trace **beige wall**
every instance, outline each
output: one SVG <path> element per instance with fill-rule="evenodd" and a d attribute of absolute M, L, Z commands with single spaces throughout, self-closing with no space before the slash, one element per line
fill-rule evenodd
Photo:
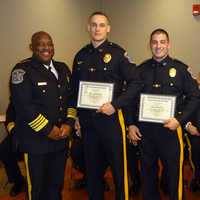
<path fill-rule="evenodd" d="M 100 4 L 98 0 L 0 0 L 0 24 L 1 28 L 0 37 L 0 114 L 5 112 L 9 95 L 8 90 L 8 81 L 12 67 L 18 62 L 23 59 L 30 56 L 31 54 L 28 48 L 28 44 L 30 43 L 30 38 L 33 33 L 40 30 L 44 30 L 50 33 L 54 40 L 56 53 L 54 58 L 65 62 L 70 66 L 71 66 L 74 55 L 79 49 L 82 46 L 88 41 L 88 36 L 86 30 L 86 21 L 89 14 L 95 10 L 99 9 Z M 0 125 L 0 140 L 1 142 L 2 129 L 2 125 Z"/>
<path fill-rule="evenodd" d="M 185 0 L 108 0 L 102 0 L 102 6 L 105 12 L 111 17 L 112 31 L 110 38 L 119 43 L 126 48 L 129 54 L 135 62 L 139 63 L 151 56 L 148 46 L 149 34 L 156 28 L 160 27 L 165 29 L 169 32 L 172 44 L 171 51 L 171 55 L 180 59 L 192 67 L 195 74 L 200 70 L 200 17 L 193 17 L 192 12 L 192 3 L 200 3 L 199 1 Z"/>
<path fill-rule="evenodd" d="M 94 1 L 95 0 L 0 0 L 0 23 L 1 27 L 0 48 L 0 99 L 0 113 L 4 111 L 6 106 L 5 106 L 8 99 L 8 80 L 11 69 L 15 63 L 22 59 L 30 56 L 31 54 L 28 47 L 32 33 L 33 33 L 39 30 L 44 30 L 50 33 L 54 40 L 56 52 L 54 59 L 56 59 L 65 61 L 70 67 L 75 53 L 75 52 L 88 41 L 88 36 L 86 30 L 86 21 L 89 14 L 99 8 L 100 4 L 98 0 Z"/>
<path fill-rule="evenodd" d="M 74 55 L 77 50 L 87 42 L 88 38 L 85 25 L 88 15 L 92 12 L 101 8 L 110 16 L 112 23 L 112 31 L 110 36 L 111 40 L 121 44 L 128 52 L 135 62 L 139 63 L 150 56 L 150 52 L 148 46 L 149 35 L 152 30 L 158 27 L 166 28 L 169 31 L 172 44 L 171 54 L 192 66 L 195 73 L 200 70 L 198 65 L 199 63 L 200 41 L 199 37 L 200 29 L 200 17 L 193 17 L 191 12 L 192 8 L 192 3 L 199 3 L 199 1 L 177 0 L 121 0 L 58 0 L 54 1 L 46 0 L 0 0 L 0 23 L 1 27 L 0 48 L 0 53 L 1 57 L 0 62 L 0 113 L 4 112 L 8 98 L 8 80 L 11 69 L 15 63 L 26 57 L 30 56 L 30 52 L 28 46 L 32 33 L 39 30 L 44 30 L 50 33 L 53 37 L 56 50 L 55 59 L 62 60 L 71 66 Z"/>

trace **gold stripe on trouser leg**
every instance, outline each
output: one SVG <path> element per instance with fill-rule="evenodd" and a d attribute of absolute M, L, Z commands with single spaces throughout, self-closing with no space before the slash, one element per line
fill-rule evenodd
<path fill-rule="evenodd" d="M 182 200 L 183 194 L 183 166 L 184 152 L 183 148 L 184 144 L 183 146 L 182 130 L 181 126 L 180 125 L 177 129 L 178 138 L 180 146 L 180 156 L 179 171 L 179 176 L 178 191 L 178 200 Z"/>
<path fill-rule="evenodd" d="M 128 181 L 127 166 L 127 160 L 126 145 L 126 136 L 125 125 L 123 116 L 121 108 L 119 111 L 118 109 L 118 114 L 120 125 L 122 130 L 123 146 L 123 156 L 124 160 L 123 158 L 124 164 L 124 186 L 125 200 L 128 200 L 129 199 L 128 188 Z"/>
<path fill-rule="evenodd" d="M 28 199 L 31 200 L 32 199 L 31 196 L 32 186 L 30 176 L 29 169 L 28 158 L 28 154 L 26 153 L 24 154 L 24 158 L 26 169 L 27 182 L 28 190 L 27 188 L 28 192 L 27 190 L 28 194 Z"/>
<path fill-rule="evenodd" d="M 191 144 L 189 139 L 187 135 L 185 136 L 186 140 L 187 144 L 188 144 L 189 156 L 189 161 L 192 168 L 193 174 L 193 178 L 195 175 L 195 167 L 192 160 L 192 153 Z"/>

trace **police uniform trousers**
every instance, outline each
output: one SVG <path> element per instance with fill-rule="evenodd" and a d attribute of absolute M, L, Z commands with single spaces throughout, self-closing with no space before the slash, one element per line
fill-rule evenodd
<path fill-rule="evenodd" d="M 84 147 L 84 152 L 86 164 L 86 172 L 87 188 L 89 195 L 90 200 L 104 200 L 104 188 L 103 181 L 105 170 L 105 162 L 106 158 L 111 167 L 114 179 L 115 187 L 115 200 L 124 200 L 124 184 L 123 151 L 123 146 L 121 128 L 118 117 L 117 113 L 112 114 L 114 115 L 109 116 L 93 111 L 87 111 L 85 112 L 80 112 L 79 116 Z"/>
<path fill-rule="evenodd" d="M 193 174 L 194 178 L 196 178 L 200 180 L 200 138 L 199 136 L 195 136 L 189 135 L 189 137 L 191 148 L 191 159 L 193 166 L 193 170 L 194 170 Z"/>
<path fill-rule="evenodd" d="M 85 168 L 84 153 L 83 142 L 81 138 L 73 138 L 70 152 L 70 155 L 73 161 L 74 165 L 74 167 L 80 170 L 80 172 L 82 172 L 85 176 L 85 170 L 86 172 Z"/>
<path fill-rule="evenodd" d="M 138 146 L 134 146 L 133 144 L 129 143 L 128 139 L 127 141 L 127 164 L 131 180 L 133 187 L 136 185 L 140 184 L 140 176 L 139 163 L 140 157 L 139 153 L 140 154 Z"/>
<path fill-rule="evenodd" d="M 28 194 L 29 200 L 62 200 L 61 193 L 63 185 L 64 176 L 64 172 L 66 161 L 66 150 L 60 150 L 62 151 L 53 152 L 42 154 L 36 155 L 38 154 L 25 154 L 25 161 L 27 169 L 27 177 L 29 188 Z"/>
<path fill-rule="evenodd" d="M 15 152 L 13 152 L 12 143 L 12 139 L 10 135 L 8 135 L 2 142 L 0 145 L 0 159 L 3 163 L 5 167 L 6 175 L 7 173 L 8 180 L 10 183 L 14 183 L 20 185 L 24 183 L 24 180 L 17 162 L 17 153 Z"/>
<path fill-rule="evenodd" d="M 180 145 L 178 136 L 177 131 L 171 131 L 168 129 L 163 127 L 163 124 L 155 123 L 141 123 L 139 127 L 140 127 L 140 131 L 142 135 L 142 139 L 140 143 L 141 154 L 142 174 L 144 190 L 144 200 L 160 200 L 160 197 L 158 187 L 158 159 L 160 159 L 164 167 L 169 188 L 169 192 L 170 200 L 178 200 L 178 190 L 183 189 L 179 187 L 179 170 L 183 170 L 180 167 Z"/>

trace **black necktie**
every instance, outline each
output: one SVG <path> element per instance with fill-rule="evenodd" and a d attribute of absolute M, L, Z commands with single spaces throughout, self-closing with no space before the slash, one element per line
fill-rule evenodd
<path fill-rule="evenodd" d="M 53 71 L 52 72 L 52 67 L 50 66 L 48 66 L 48 71 L 50 72 L 57 78 Z"/>
<path fill-rule="evenodd" d="M 50 66 L 48 66 L 48 71 L 53 72 L 51 71 L 52 67 Z"/>
<path fill-rule="evenodd" d="M 52 73 L 56 78 L 57 79 L 58 79 L 57 77 L 57 73 L 56 75 L 54 71 L 52 71 L 52 67 L 50 66 L 48 66 L 48 71 Z"/>

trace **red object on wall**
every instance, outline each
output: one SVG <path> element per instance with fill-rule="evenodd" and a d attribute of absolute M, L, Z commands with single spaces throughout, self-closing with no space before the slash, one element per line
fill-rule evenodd
<path fill-rule="evenodd" d="M 193 4 L 192 8 L 192 12 L 194 16 L 196 16 L 200 15 L 200 4 Z"/>

